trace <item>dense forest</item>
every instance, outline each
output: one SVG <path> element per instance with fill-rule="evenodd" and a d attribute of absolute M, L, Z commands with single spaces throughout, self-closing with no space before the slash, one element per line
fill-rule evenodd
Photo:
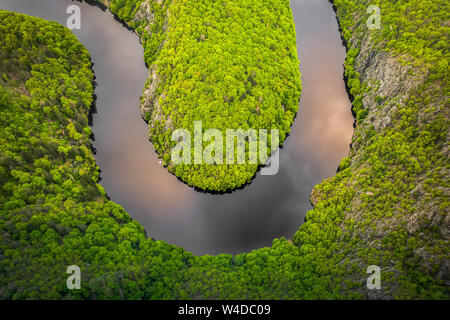
<path fill-rule="evenodd" d="M 281 146 L 289 133 L 298 108 L 301 90 L 301 85 L 294 24 L 288 0 L 253 1 L 249 0 L 203 1 L 151 1 L 131 0 L 127 1 L 100 1 L 138 33 L 145 50 L 145 61 L 151 72 L 142 103 L 142 115 L 149 124 L 149 136 L 164 165 L 181 180 L 192 186 L 206 191 L 221 192 L 236 189 L 250 182 L 260 166 L 265 165 L 267 157 L 278 146 L 272 146 L 271 129 L 279 130 L 278 140 Z M 209 129 L 217 129 L 226 137 L 226 130 L 266 129 L 269 133 L 267 139 L 267 155 L 257 159 L 256 164 L 249 160 L 249 137 L 245 143 L 245 164 L 230 165 L 225 154 L 222 158 L 214 153 L 214 164 L 209 164 L 205 161 L 200 164 L 176 164 L 171 160 L 172 151 L 178 142 L 172 140 L 172 133 L 178 129 L 186 129 L 194 135 L 196 121 L 202 121 L 202 134 Z M 201 155 L 209 151 L 207 142 L 202 145 Z M 223 152 L 228 149 L 223 141 Z M 192 156 L 196 152 L 192 143 Z M 214 146 L 215 138 L 210 140 Z"/>
<path fill-rule="evenodd" d="M 236 256 L 226 255 L 196 257 L 182 249 L 148 237 L 141 226 L 119 206 L 108 200 L 98 181 L 98 169 L 92 156 L 88 115 L 93 99 L 93 75 L 88 52 L 67 29 L 53 22 L 1 11 L 0 40 L 0 141 L 0 297 L 4 299 L 42 298 L 141 299 L 344 299 L 369 298 L 448 299 L 449 222 L 448 213 L 448 60 L 448 1 L 373 1 L 381 7 L 382 29 L 369 31 L 366 26 L 368 1 L 335 1 L 337 15 L 349 50 L 345 67 L 357 122 L 350 155 L 342 161 L 337 175 L 316 186 L 311 197 L 314 207 L 292 241 L 275 239 L 272 246 Z M 171 41 L 179 40 L 176 31 L 166 32 L 166 1 L 111 0 L 109 9 L 138 31 L 145 44 L 147 65 L 167 67 L 171 62 L 158 57 L 164 50 L 171 50 Z M 408 74 L 400 80 L 415 79 L 405 86 L 401 82 L 385 84 L 383 76 L 366 68 L 380 56 Z M 367 265 L 379 265 L 382 271 L 382 291 L 370 292 L 366 289 Z M 82 290 L 68 290 L 66 286 L 68 265 L 79 265 L 82 272 Z M 186 45 L 192 45 L 192 36 L 204 32 L 204 26 L 193 24 L 186 40 Z M 168 74 L 161 86 L 176 87 L 179 83 Z M 180 8 L 170 19 L 182 19 L 187 13 Z M 149 7 L 153 13 L 153 21 L 142 22 Z M 396 87 L 392 94 L 383 96 L 386 85 Z"/>
<path fill-rule="evenodd" d="M 151 93 L 143 102 L 143 115 L 150 125 L 150 138 L 164 165 L 179 178 L 190 185 L 204 190 L 223 191 L 235 189 L 251 181 L 260 165 L 264 165 L 266 157 L 253 164 L 249 160 L 249 141 L 246 142 L 246 164 L 230 165 L 225 156 L 214 154 L 214 163 L 176 164 L 171 159 L 172 151 L 178 141 L 172 141 L 173 130 L 184 129 L 194 134 L 194 121 L 201 121 L 203 134 L 209 129 L 219 130 L 225 138 L 227 129 L 257 129 L 278 129 L 281 144 L 289 132 L 298 108 L 301 88 L 296 45 L 295 29 L 288 0 L 254 1 L 250 0 L 224 1 L 152 1 L 149 9 L 160 23 L 153 26 L 161 29 L 146 32 L 148 19 L 135 19 L 134 26 L 140 35 L 145 48 L 145 58 L 152 74 L 146 87 Z M 133 9 L 126 10 L 117 3 L 115 7 L 125 20 Z M 207 151 L 209 143 L 204 143 L 200 151 L 202 156 Z M 272 138 L 268 137 L 268 141 L 269 151 Z M 192 156 L 196 152 L 192 143 Z M 139 4 L 130 3 L 134 9 Z M 223 151 L 227 150 L 224 140 Z"/>

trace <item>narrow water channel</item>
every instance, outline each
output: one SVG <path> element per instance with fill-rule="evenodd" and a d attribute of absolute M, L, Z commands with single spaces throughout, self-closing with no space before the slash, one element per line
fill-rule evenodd
<path fill-rule="evenodd" d="M 295 20 L 303 90 L 299 112 L 291 132 L 280 155 L 280 170 L 277 176 L 259 176 L 245 189 L 223 195 L 213 195 L 200 193 L 181 183 L 160 165 L 153 147 L 147 138 L 147 126 L 139 115 L 139 99 L 148 74 L 143 58 L 143 50 L 138 37 L 126 29 L 107 12 L 102 12 L 99 8 L 68 0 L 0 0 L 0 9 L 23 13 L 66 24 L 68 16 L 66 10 L 69 5 L 76 4 L 81 8 L 82 28 L 73 32 L 90 52 L 99 85 L 96 89 L 98 113 L 93 116 L 93 129 L 95 136 L 96 160 L 101 170 L 102 184 L 113 201 L 123 206 L 130 215 L 144 226 L 149 236 L 180 246 L 196 254 L 237 253 L 271 245 L 273 238 L 282 237 L 291 238 L 303 221 L 306 212 L 311 209 L 309 198 L 313 186 L 323 179 L 334 175 L 341 159 L 347 156 L 353 130 L 353 120 L 343 78 L 343 64 L 345 57 L 345 49 L 341 43 L 336 19 L 331 4 L 326 0 L 291 0 L 291 6 Z"/>

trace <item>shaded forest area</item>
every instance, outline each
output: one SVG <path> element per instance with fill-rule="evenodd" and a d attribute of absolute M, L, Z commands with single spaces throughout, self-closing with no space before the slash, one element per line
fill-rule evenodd
<path fill-rule="evenodd" d="M 249 160 L 249 141 L 245 142 L 246 164 L 232 165 L 216 159 L 214 164 L 174 164 L 171 160 L 172 151 L 177 142 L 172 141 L 173 130 L 184 129 L 194 134 L 194 121 L 202 121 L 204 134 L 208 129 L 218 129 L 225 138 L 227 128 L 233 130 L 264 129 L 278 129 L 280 134 L 279 140 L 281 145 L 290 131 L 298 107 L 301 85 L 294 24 L 289 2 L 284 0 L 256 1 L 214 1 L 153 1 L 145 3 L 124 2 L 111 5 L 111 10 L 116 10 L 120 18 L 125 19 L 139 34 L 145 49 L 145 59 L 151 74 L 145 90 L 142 109 L 144 118 L 148 121 L 150 138 L 164 165 L 174 174 L 189 185 L 208 191 L 226 191 L 236 189 L 250 182 L 255 175 L 259 165 L 266 164 L 259 159 L 256 164 L 251 164 Z M 209 144 L 205 142 L 201 148 L 202 156 L 206 151 Z M 192 144 L 192 155 L 196 152 Z M 129 14 L 139 9 L 137 14 Z M 225 142 L 222 150 L 227 150 Z M 270 151 L 271 137 L 268 144 Z M 137 17 L 130 20 L 130 16 Z"/>

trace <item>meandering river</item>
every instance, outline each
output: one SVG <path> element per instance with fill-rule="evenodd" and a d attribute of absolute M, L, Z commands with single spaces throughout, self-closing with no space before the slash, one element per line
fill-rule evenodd
<path fill-rule="evenodd" d="M 81 9 L 81 30 L 72 31 L 89 51 L 93 60 L 98 85 L 96 89 L 98 113 L 93 115 L 94 146 L 97 150 L 96 159 L 101 170 L 102 184 L 112 200 L 123 206 L 130 215 L 144 226 L 149 236 L 180 246 L 196 254 L 237 253 L 271 245 L 273 238 L 282 237 L 291 238 L 304 220 L 305 214 L 311 207 L 309 199 L 312 188 L 323 179 L 334 175 L 341 159 L 347 156 L 353 130 L 353 120 L 343 78 L 343 64 L 345 56 L 332 6 L 327 0 L 292 0 L 291 5 L 296 25 L 298 47 L 302 76 L 302 96 L 298 115 L 280 156 L 280 170 L 277 176 L 259 176 L 248 186 L 231 194 L 215 195 L 200 193 L 180 182 L 160 165 L 153 147 L 147 138 L 148 127 L 139 114 L 139 101 L 148 73 L 144 64 L 142 47 L 137 36 L 126 29 L 108 13 L 87 4 L 65 0 L 0 0 L 0 9 L 23 13 L 65 24 L 69 16 L 66 12 L 68 5 L 77 4 Z"/>

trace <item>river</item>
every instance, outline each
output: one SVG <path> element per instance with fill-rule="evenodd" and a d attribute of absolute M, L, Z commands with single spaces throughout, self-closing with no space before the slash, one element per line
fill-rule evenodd
<path fill-rule="evenodd" d="M 347 156 L 353 132 L 353 117 L 343 78 L 343 64 L 345 56 L 332 6 L 327 0 L 291 0 L 291 6 L 296 24 L 297 40 L 302 77 L 302 95 L 297 118 L 280 154 L 280 172 L 274 176 L 257 176 L 248 187 L 230 194 L 218 195 L 200 193 L 180 182 L 160 164 L 152 145 L 147 138 L 148 127 L 139 114 L 139 101 L 148 73 L 143 61 L 143 49 L 137 36 L 115 21 L 110 13 L 86 4 L 67 0 L 0 0 L 0 9 L 23 13 L 65 24 L 69 15 L 66 11 L 69 5 L 76 4 L 81 8 L 81 30 L 72 31 L 90 51 L 98 84 L 96 89 L 98 112 L 93 115 L 93 129 L 95 136 L 96 160 L 101 170 L 102 184 L 113 201 L 121 205 L 131 216 L 142 224 L 150 237 L 180 246 L 196 254 L 241 253 L 265 246 L 270 246 L 274 238 L 281 237 L 291 238 L 304 220 L 306 212 L 312 208 L 309 199 L 312 188 L 323 179 L 334 175 L 341 159 Z"/>

